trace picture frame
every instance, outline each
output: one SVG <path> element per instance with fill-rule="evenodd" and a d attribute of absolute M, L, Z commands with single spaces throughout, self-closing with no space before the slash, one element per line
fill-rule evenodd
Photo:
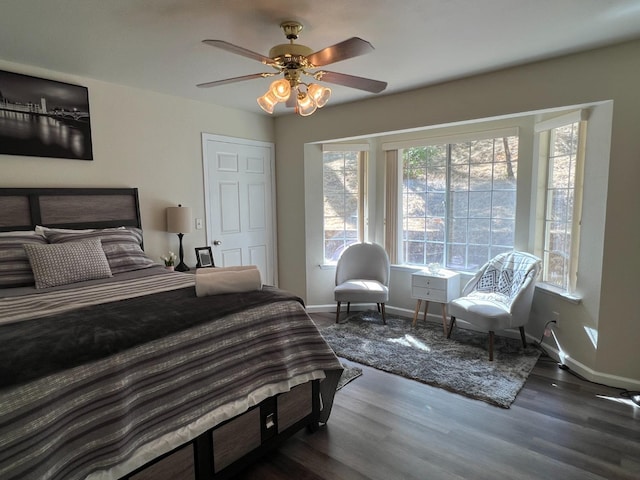
<path fill-rule="evenodd" d="M 196 247 L 195 252 L 197 260 L 196 268 L 206 268 L 215 267 L 214 260 L 211 247 L 207 246 L 208 247 Z"/>
<path fill-rule="evenodd" d="M 82 86 L 6 71 L 0 69 L 0 154 L 38 157 L 61 158 L 77 160 L 93 160 L 88 88 Z"/>

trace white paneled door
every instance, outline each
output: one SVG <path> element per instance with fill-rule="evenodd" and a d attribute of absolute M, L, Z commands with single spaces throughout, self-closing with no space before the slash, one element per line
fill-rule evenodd
<path fill-rule="evenodd" d="M 203 154 L 205 185 L 205 202 L 207 233 L 207 241 L 213 250 L 215 266 L 258 265 L 264 284 L 277 285 L 275 267 L 275 231 L 274 202 L 275 196 L 273 178 L 274 148 L 272 144 L 209 134 L 203 134 Z"/>

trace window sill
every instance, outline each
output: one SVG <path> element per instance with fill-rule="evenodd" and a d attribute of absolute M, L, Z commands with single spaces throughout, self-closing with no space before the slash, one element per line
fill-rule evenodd
<path fill-rule="evenodd" d="M 570 294 L 552 285 L 541 282 L 536 283 L 536 289 L 548 295 L 556 297 L 569 302 L 576 305 L 582 303 L 582 298 L 574 294 Z"/>
<path fill-rule="evenodd" d="M 328 270 L 335 269 L 336 267 L 336 263 L 328 263 L 324 264 L 319 264 L 318 267 L 322 270 Z"/>
<path fill-rule="evenodd" d="M 412 273 L 426 269 L 426 266 L 413 266 L 397 264 L 393 264 L 392 266 L 391 264 L 391 269 L 395 271 L 403 271 Z"/>

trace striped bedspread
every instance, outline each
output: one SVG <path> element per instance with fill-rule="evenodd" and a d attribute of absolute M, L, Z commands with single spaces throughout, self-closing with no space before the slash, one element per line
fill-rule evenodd
<path fill-rule="evenodd" d="M 158 286 L 178 297 L 185 317 L 193 316 L 186 306 L 193 302 L 195 311 L 211 310 L 211 320 L 192 322 L 187 328 L 84 363 L 0 390 L 0 476 L 3 480 L 109 478 L 118 478 L 271 396 L 313 379 L 321 379 L 322 410 L 321 421 L 327 420 L 342 367 L 299 302 L 285 296 L 262 303 L 254 301 L 239 311 L 225 312 L 225 295 L 198 299 L 185 284 L 194 281 L 176 274 L 174 286 Z M 35 316 L 56 310 L 50 321 L 81 311 L 91 311 L 90 305 L 104 294 L 105 284 L 76 290 L 69 301 L 75 305 L 72 310 L 61 307 L 60 291 L 38 296 Z M 129 281 L 126 287 L 130 295 L 114 295 L 126 307 L 130 297 L 142 298 L 140 291 L 155 291 L 151 280 Z M 25 296 L 20 312 L 12 318 L 21 329 L 42 318 L 30 319 Z M 231 296 L 230 300 L 242 303 L 241 297 Z M 174 275 L 163 275 L 161 284 Z M 157 292 L 149 297 L 159 299 Z"/>
<path fill-rule="evenodd" d="M 21 320 L 47 316 L 88 306 L 125 299 L 132 298 L 194 285 L 195 281 L 194 276 L 186 274 L 174 275 L 155 270 L 141 271 L 150 275 L 136 276 L 119 281 L 85 282 L 90 284 L 72 288 L 59 288 L 43 293 L 0 298 L 0 324 L 13 323 Z"/>

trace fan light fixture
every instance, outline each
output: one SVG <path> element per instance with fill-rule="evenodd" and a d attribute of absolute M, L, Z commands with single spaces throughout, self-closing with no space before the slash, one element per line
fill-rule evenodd
<path fill-rule="evenodd" d="M 267 113 L 272 114 L 277 103 L 287 103 L 293 93 L 295 96 L 295 105 L 296 113 L 302 116 L 308 116 L 315 112 L 317 108 L 322 108 L 327 102 L 331 95 L 331 89 L 314 83 L 306 84 L 302 82 L 297 77 L 290 80 L 282 79 L 276 80 L 272 82 L 267 92 L 262 96 L 257 98 L 258 105 Z"/>
<path fill-rule="evenodd" d="M 388 86 L 385 82 L 324 70 L 316 70 L 317 68 L 371 52 L 373 48 L 369 42 L 357 37 L 353 37 L 315 52 L 305 45 L 294 43 L 303 27 L 301 23 L 294 21 L 286 21 L 280 24 L 289 43 L 277 45 L 271 48 L 268 57 L 261 54 L 222 40 L 202 40 L 205 44 L 258 61 L 273 68 L 277 71 L 258 73 L 197 84 L 198 88 L 207 88 L 251 79 L 272 77 L 283 73 L 284 77 L 273 81 L 265 94 L 257 98 L 257 103 L 265 112 L 272 114 L 278 103 L 284 103 L 289 107 L 295 107 L 295 112 L 302 116 L 309 116 L 327 103 L 331 95 L 331 89 L 315 83 L 306 83 L 301 80 L 303 75 L 310 77 L 314 80 L 341 85 L 374 93 L 382 92 Z"/>

